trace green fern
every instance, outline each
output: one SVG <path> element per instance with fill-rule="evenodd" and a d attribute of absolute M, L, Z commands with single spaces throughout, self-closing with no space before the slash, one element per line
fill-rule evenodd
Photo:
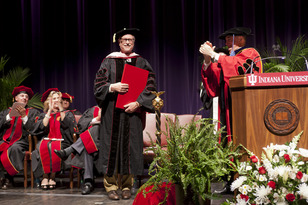
<path fill-rule="evenodd" d="M 162 147 L 156 143 L 152 142 L 152 146 L 148 149 L 155 153 L 155 157 L 149 168 L 149 172 L 151 177 L 138 191 L 144 190 L 146 186 L 155 185 L 149 192 L 157 190 L 163 182 L 170 182 L 178 184 L 183 187 L 185 195 L 189 189 L 194 193 L 194 201 L 198 204 L 198 197 L 200 197 L 204 200 L 207 198 L 212 199 L 216 199 L 218 196 L 211 193 L 211 182 L 216 181 L 221 181 L 225 175 L 229 175 L 231 171 L 235 171 L 235 164 L 238 160 L 231 161 L 230 159 L 239 158 L 243 155 L 241 146 L 234 146 L 232 142 L 225 147 L 218 143 L 220 135 L 222 134 L 222 129 L 216 132 L 215 129 L 215 125 L 211 123 L 212 119 L 203 118 L 203 119 L 197 121 L 193 121 L 189 124 L 185 126 L 180 126 L 177 119 L 175 123 L 168 119 L 167 118 L 168 123 L 166 129 L 169 133 L 170 138 L 167 141 L 167 147 Z M 168 137 L 168 132 L 164 134 Z M 144 196 L 147 192 L 143 191 Z M 167 196 L 166 194 L 165 199 L 166 201 Z"/>

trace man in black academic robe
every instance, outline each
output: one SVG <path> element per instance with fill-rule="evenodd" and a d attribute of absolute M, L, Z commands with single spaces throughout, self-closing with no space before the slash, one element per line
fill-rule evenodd
<path fill-rule="evenodd" d="M 103 61 L 96 75 L 94 86 L 94 93 L 97 102 L 102 111 L 100 138 L 99 159 L 98 168 L 104 175 L 104 185 L 110 199 L 117 200 L 120 198 L 116 191 L 119 188 L 122 190 L 122 199 L 129 199 L 131 196 L 130 190 L 133 183 L 133 175 L 139 175 L 143 174 L 143 129 L 142 116 L 145 111 L 153 111 L 152 100 L 156 97 L 150 91 L 156 91 L 155 75 L 153 70 L 148 61 L 133 51 L 135 41 L 135 37 L 140 29 L 123 29 L 115 34 L 114 40 L 118 40 L 120 48 L 120 52 L 114 52 L 108 55 Z M 129 85 L 121 82 L 122 75 L 125 64 L 130 64 L 139 68 L 149 71 L 146 87 L 139 96 L 136 101 L 130 103 L 124 106 L 124 110 L 115 107 L 117 99 L 119 93 L 124 94 L 128 91 Z M 117 174 L 121 175 L 122 188 L 118 186 L 117 178 Z"/>

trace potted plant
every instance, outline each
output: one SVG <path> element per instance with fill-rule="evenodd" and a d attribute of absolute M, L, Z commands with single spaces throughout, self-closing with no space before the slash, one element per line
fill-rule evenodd
<path fill-rule="evenodd" d="M 308 177 L 307 172 L 308 170 L 306 158 L 308 157 L 308 150 L 304 149 L 297 149 L 297 144 L 303 132 L 294 137 L 292 141 L 284 145 L 274 145 L 272 144 L 264 148 L 264 153 L 262 153 L 262 160 L 260 161 L 254 154 L 247 150 L 250 156 L 250 161 L 240 163 L 237 168 L 239 176 L 232 184 L 230 189 L 238 192 L 234 200 L 225 202 L 224 204 L 229 204 L 233 205 L 238 204 L 277 204 L 281 205 L 296 204 L 308 204 Z"/>
<path fill-rule="evenodd" d="M 167 199 L 170 186 L 163 186 L 168 183 L 176 184 L 176 190 L 183 190 L 185 198 L 181 200 L 193 200 L 196 205 L 210 199 L 214 199 L 218 197 L 211 193 L 211 182 L 216 181 L 222 181 L 223 177 L 230 174 L 230 172 L 235 171 L 236 164 L 241 155 L 241 146 L 236 147 L 230 142 L 226 147 L 218 143 L 222 130 L 216 131 L 211 119 L 204 118 L 197 121 L 193 121 L 185 126 L 180 126 L 177 119 L 175 123 L 168 120 L 168 133 L 170 137 L 167 141 L 167 147 L 162 147 L 158 144 L 153 142 L 153 146 L 149 149 L 155 153 L 155 157 L 149 168 L 149 172 L 151 177 L 138 191 L 142 191 L 145 197 L 147 193 L 156 191 L 162 187 L 165 187 L 165 199 L 159 204 L 163 204 Z M 187 199 L 191 193 L 193 199 Z M 145 188 L 150 186 L 154 186 L 149 190 Z M 177 198 L 177 205 L 181 201 Z"/>

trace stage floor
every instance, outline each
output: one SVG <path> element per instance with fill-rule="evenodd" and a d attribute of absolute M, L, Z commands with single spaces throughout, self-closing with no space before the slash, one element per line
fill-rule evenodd
<path fill-rule="evenodd" d="M 1 205 L 24 205 L 22 204 L 30 205 L 34 204 L 47 205 L 98 205 L 102 204 L 107 205 L 107 204 L 118 205 L 130 205 L 134 202 L 135 194 L 133 194 L 131 199 L 127 200 L 111 201 L 108 197 L 102 183 L 102 178 L 97 178 L 95 182 L 95 190 L 89 195 L 81 195 L 80 189 L 76 188 L 78 187 L 72 189 L 68 188 L 68 180 L 66 183 L 66 179 L 57 179 L 57 187 L 53 190 L 49 190 L 45 191 L 40 189 L 34 188 L 23 188 L 23 179 L 19 177 L 14 177 L 14 187 L 4 190 L 0 189 L 0 201 Z M 222 195 L 222 198 L 219 200 L 212 200 L 211 204 L 215 205 L 219 205 L 227 199 L 233 198 L 233 195 Z M 217 189 L 222 185 L 220 184 L 213 184 L 211 189 Z"/>

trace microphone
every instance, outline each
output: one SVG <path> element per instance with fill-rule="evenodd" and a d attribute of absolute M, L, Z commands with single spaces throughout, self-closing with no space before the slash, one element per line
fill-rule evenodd
<path fill-rule="evenodd" d="M 247 72 L 250 68 L 250 74 L 252 74 L 253 66 L 255 64 L 261 61 L 269 59 L 284 59 L 287 57 L 285 56 L 275 56 L 263 58 L 257 61 L 255 61 L 255 59 L 260 58 L 262 57 L 260 56 L 256 56 L 258 57 L 255 57 L 251 63 L 250 67 L 246 70 L 246 74 Z"/>

